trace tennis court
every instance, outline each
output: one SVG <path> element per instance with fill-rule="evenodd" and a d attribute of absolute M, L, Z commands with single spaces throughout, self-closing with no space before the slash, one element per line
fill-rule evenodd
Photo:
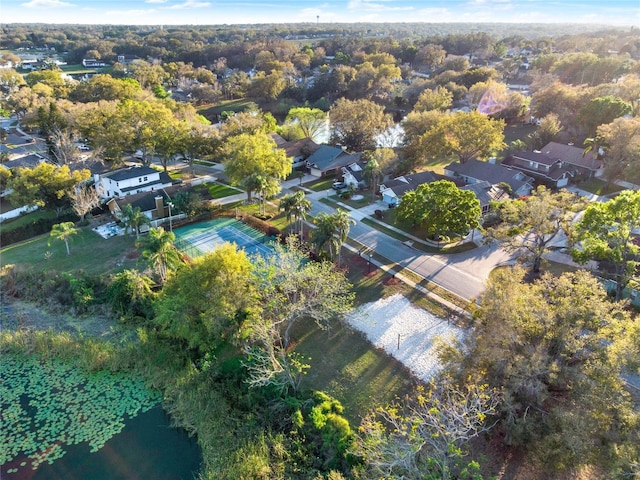
<path fill-rule="evenodd" d="M 219 218 L 174 229 L 176 237 L 175 246 L 192 258 L 202 256 L 216 249 L 218 245 L 226 242 L 236 244 L 239 249 L 243 249 L 249 255 L 270 256 L 274 251 L 265 243 L 274 239 L 237 220 L 230 218 Z"/>

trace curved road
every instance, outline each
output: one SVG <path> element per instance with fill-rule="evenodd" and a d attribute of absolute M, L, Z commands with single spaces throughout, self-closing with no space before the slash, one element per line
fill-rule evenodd
<path fill-rule="evenodd" d="M 485 245 L 463 253 L 446 255 L 437 255 L 429 254 L 411 247 L 359 221 L 350 230 L 349 237 L 370 248 L 379 254 L 433 282 L 465 299 L 476 299 L 485 289 L 485 283 L 491 270 L 497 266 L 513 260 L 514 256 L 504 251 L 497 244 Z M 306 195 L 312 200 L 311 216 L 315 216 L 321 212 L 332 213 L 334 208 L 318 200 L 326 196 L 326 192 L 318 192 Z"/>

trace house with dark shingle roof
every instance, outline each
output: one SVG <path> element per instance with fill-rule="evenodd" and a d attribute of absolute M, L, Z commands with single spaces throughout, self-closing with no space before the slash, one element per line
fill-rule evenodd
<path fill-rule="evenodd" d="M 604 161 L 599 151 L 593 150 L 585 153 L 584 149 L 572 145 L 568 145 L 555 142 L 550 142 L 541 149 L 542 153 L 550 157 L 558 160 L 562 162 L 567 166 L 571 166 L 575 168 L 576 174 L 588 177 L 597 176 L 602 170 L 604 166 Z"/>
<path fill-rule="evenodd" d="M 473 184 L 486 181 L 490 184 L 495 185 L 502 183 L 508 184 L 511 188 L 514 195 L 518 197 L 530 195 L 535 179 L 519 170 L 493 163 L 470 159 L 464 163 L 454 162 L 444 168 L 444 175 L 450 178 L 460 180 L 468 184 Z"/>
<path fill-rule="evenodd" d="M 274 140 L 278 148 L 283 149 L 288 157 L 292 158 L 292 166 L 294 169 L 301 168 L 306 166 L 306 160 L 320 147 L 311 138 L 305 138 L 293 141 L 288 141 L 274 132 L 271 136 Z"/>
<path fill-rule="evenodd" d="M 563 162 L 555 158 L 550 157 L 538 151 L 532 152 L 518 152 L 513 154 L 503 161 L 502 165 L 511 167 L 520 170 L 526 174 L 551 187 L 559 188 L 567 185 L 569 181 L 575 174 L 574 169 L 566 167 Z"/>
<path fill-rule="evenodd" d="M 383 201 L 390 207 L 398 206 L 403 195 L 408 191 L 415 190 L 419 185 L 433 182 L 439 179 L 436 175 L 429 171 L 401 176 L 385 182 L 379 186 Z"/>
<path fill-rule="evenodd" d="M 480 203 L 482 214 L 482 216 L 490 212 L 492 202 L 499 202 L 508 200 L 510 197 L 509 193 L 504 190 L 501 186 L 484 181 L 479 183 L 469 184 L 459 188 L 462 190 L 466 190 L 474 192 Z"/>
<path fill-rule="evenodd" d="M 95 174 L 94 177 L 96 188 L 100 197 L 105 199 L 109 198 L 126 196 L 148 191 L 154 191 L 162 188 L 171 186 L 173 182 L 167 173 L 156 170 L 147 166 L 135 166 L 121 169 L 102 174 Z"/>
<path fill-rule="evenodd" d="M 351 154 L 337 147 L 325 145 L 320 145 L 318 149 L 308 158 L 306 163 L 311 175 L 318 177 L 326 176 L 341 171 L 341 169 L 360 160 L 361 153 Z"/>

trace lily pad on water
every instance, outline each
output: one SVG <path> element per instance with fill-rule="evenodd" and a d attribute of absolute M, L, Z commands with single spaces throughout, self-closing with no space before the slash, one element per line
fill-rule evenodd
<path fill-rule="evenodd" d="M 0 452 L 0 464 L 6 464 L 21 455 L 29 459 L 20 463 L 21 468 L 30 465 L 34 470 L 43 462 L 51 463 L 65 455 L 65 445 L 88 442 L 92 452 L 96 452 L 111 438 L 123 430 L 126 418 L 134 418 L 141 411 L 146 411 L 159 403 L 159 395 L 146 388 L 141 380 L 119 373 L 102 372 L 96 373 L 86 373 L 73 366 L 56 361 L 42 361 L 34 357 L 21 357 L 4 354 L 0 367 L 0 412 L 0 430 L 3 434 L 4 444 Z M 11 468 L 6 473 L 16 473 L 19 469 Z"/>

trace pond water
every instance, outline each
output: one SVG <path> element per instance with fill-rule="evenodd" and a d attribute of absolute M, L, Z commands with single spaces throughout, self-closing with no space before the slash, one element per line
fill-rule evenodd
<path fill-rule="evenodd" d="M 75 367 L 58 361 L 8 355 L 4 355 L 0 367 L 0 429 L 3 438 L 0 453 L 0 479 L 32 479 L 93 479 L 97 480 L 154 479 L 162 480 L 177 479 L 191 480 L 197 477 L 202 460 L 198 444 L 182 430 L 171 428 L 170 420 L 161 407 L 159 393 L 146 389 L 141 380 L 126 374 L 103 372 L 86 374 Z"/>
<path fill-rule="evenodd" d="M 195 439 L 188 437 L 184 431 L 170 427 L 170 420 L 162 408 L 158 405 L 150 410 L 126 422 L 124 429 L 110 440 L 97 452 L 91 453 L 88 444 L 73 445 L 65 447 L 66 455 L 52 463 L 43 463 L 35 471 L 28 466 L 19 466 L 28 459 L 23 455 L 0 467 L 0 477 L 4 480 L 138 480 L 150 479 L 159 480 L 191 480 L 197 478 L 202 459 L 200 450 Z M 18 468 L 16 473 L 7 473 L 7 470 Z"/>

